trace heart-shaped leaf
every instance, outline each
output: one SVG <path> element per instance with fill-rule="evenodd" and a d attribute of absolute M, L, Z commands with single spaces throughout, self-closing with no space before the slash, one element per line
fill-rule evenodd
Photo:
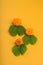
<path fill-rule="evenodd" d="M 23 54 L 26 52 L 27 48 L 23 43 L 20 47 L 20 51 L 22 55 Z"/>
<path fill-rule="evenodd" d="M 17 34 L 17 27 L 13 25 L 11 25 L 9 29 L 9 32 L 11 36 L 16 36 Z"/>
<path fill-rule="evenodd" d="M 19 56 L 20 54 L 20 46 L 14 46 L 12 49 L 12 51 L 15 56 Z"/>
<path fill-rule="evenodd" d="M 30 36 L 27 36 L 27 35 L 22 38 L 22 39 L 25 45 L 29 44 Z"/>
<path fill-rule="evenodd" d="M 19 36 L 23 35 L 25 32 L 25 28 L 22 26 L 17 26 L 17 32 Z"/>
<path fill-rule="evenodd" d="M 34 35 L 30 35 L 30 44 L 35 44 L 36 43 L 37 39 Z"/>

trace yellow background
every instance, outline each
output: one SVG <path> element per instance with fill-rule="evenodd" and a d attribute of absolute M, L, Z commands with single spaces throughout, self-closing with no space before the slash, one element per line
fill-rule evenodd
<path fill-rule="evenodd" d="M 1 21 L 1 48 L 0 46 L 1 50 L 1 52 L 0 55 L 1 53 L 0 57 L 1 55 L 0 60 L 1 58 L 0 62 L 1 64 L 0 65 L 43 65 L 43 0 L 1 0 L 0 4 L 1 6 L 1 11 L 0 9 L 1 15 L 0 19 Z M 28 45 L 27 48 L 28 48 L 26 53 L 22 56 L 15 57 L 12 53 L 11 50 L 14 44 L 14 40 L 18 37 L 11 37 L 8 32 L 9 27 L 11 24 L 13 19 L 17 17 L 17 18 L 21 18 L 22 20 L 22 25 L 26 27 L 26 28 L 30 27 L 33 28 L 34 32 L 34 36 L 35 34 L 38 39 L 37 43 L 36 44 L 32 46 L 33 45 Z"/>

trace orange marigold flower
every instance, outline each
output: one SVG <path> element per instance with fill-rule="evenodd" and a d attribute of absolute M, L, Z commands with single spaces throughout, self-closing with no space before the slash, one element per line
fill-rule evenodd
<path fill-rule="evenodd" d="M 13 24 L 17 26 L 21 25 L 21 20 L 22 19 L 16 18 L 13 20 Z"/>
<path fill-rule="evenodd" d="M 33 33 L 33 29 L 29 28 L 26 30 L 26 34 L 28 35 L 32 35 Z"/>
<path fill-rule="evenodd" d="M 23 44 L 23 43 L 22 39 L 18 38 L 15 43 L 15 44 L 19 46 Z"/>

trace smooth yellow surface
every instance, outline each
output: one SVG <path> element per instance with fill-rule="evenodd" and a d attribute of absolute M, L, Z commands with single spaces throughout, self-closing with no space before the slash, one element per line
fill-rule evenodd
<path fill-rule="evenodd" d="M 1 65 L 43 65 L 43 0 L 1 0 L 1 62 L 0 60 Z M 22 20 L 22 25 L 26 27 L 26 28 L 30 27 L 33 28 L 34 32 L 34 36 L 35 34 L 38 39 L 37 43 L 36 44 L 32 46 L 33 45 L 28 45 L 27 48 L 28 48 L 26 53 L 24 55 L 16 57 L 13 55 L 12 51 L 11 51 L 14 44 L 15 39 L 18 38 L 17 36 L 15 37 L 10 36 L 8 32 L 9 27 L 11 24 L 13 19 L 17 17 L 17 18 L 21 18 Z"/>

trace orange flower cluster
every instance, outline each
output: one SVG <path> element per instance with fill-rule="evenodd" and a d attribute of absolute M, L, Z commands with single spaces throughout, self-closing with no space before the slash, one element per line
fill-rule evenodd
<path fill-rule="evenodd" d="M 26 30 L 26 34 L 28 35 L 32 35 L 33 33 L 33 29 L 29 28 Z"/>
<path fill-rule="evenodd" d="M 15 43 L 18 47 L 19 46 L 23 44 L 23 42 L 21 38 L 18 38 Z"/>
<path fill-rule="evenodd" d="M 16 18 L 13 20 L 13 24 L 17 26 L 21 25 L 21 20 L 22 19 Z"/>

